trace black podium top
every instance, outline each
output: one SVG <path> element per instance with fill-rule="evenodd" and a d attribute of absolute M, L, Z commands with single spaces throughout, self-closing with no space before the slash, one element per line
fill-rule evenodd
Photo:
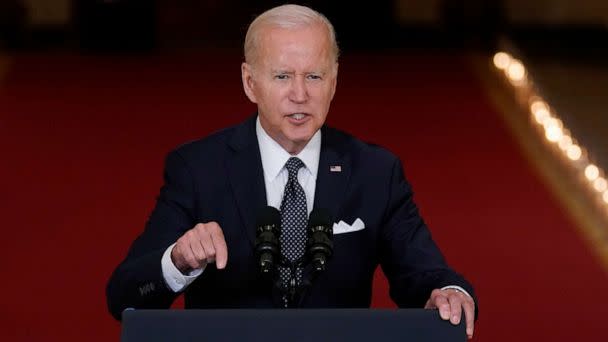
<path fill-rule="evenodd" d="M 466 341 L 464 318 L 457 327 L 446 321 L 441 320 L 436 310 L 411 309 L 380 310 L 366 309 L 242 309 L 228 310 L 126 310 L 123 314 L 122 342 L 151 341 L 260 341 L 268 342 L 277 341 L 363 341 L 368 342 L 391 341 L 440 341 L 444 342 L 455 341 L 462 342 Z"/>

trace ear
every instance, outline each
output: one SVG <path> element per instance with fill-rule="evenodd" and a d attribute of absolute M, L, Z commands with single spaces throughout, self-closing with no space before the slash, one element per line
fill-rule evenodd
<path fill-rule="evenodd" d="M 334 95 L 335 95 L 337 83 L 338 69 L 339 64 L 336 62 L 335 66 L 335 70 L 334 73 L 331 88 L 332 86 L 332 92 L 331 97 L 333 100 Z"/>
<path fill-rule="evenodd" d="M 241 66 L 242 81 L 244 90 L 247 96 L 252 103 L 258 103 L 255 95 L 254 86 L 253 71 L 251 65 L 245 62 L 243 62 Z"/>

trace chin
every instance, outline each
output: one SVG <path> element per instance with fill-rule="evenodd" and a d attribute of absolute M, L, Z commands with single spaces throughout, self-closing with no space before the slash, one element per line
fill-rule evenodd
<path fill-rule="evenodd" d="M 311 127 L 311 128 L 293 130 L 290 130 L 286 136 L 290 141 L 300 143 L 309 141 L 315 133 L 316 131 L 315 129 Z"/>
<path fill-rule="evenodd" d="M 297 145 L 308 142 L 312 136 L 313 135 L 287 135 L 286 137 L 288 141 L 292 143 Z"/>

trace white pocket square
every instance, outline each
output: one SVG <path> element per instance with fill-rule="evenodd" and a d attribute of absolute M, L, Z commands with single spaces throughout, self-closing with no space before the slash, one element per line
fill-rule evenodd
<path fill-rule="evenodd" d="M 333 234 L 339 234 L 353 232 L 357 231 L 362 230 L 366 227 L 363 221 L 359 218 L 358 218 L 350 225 L 348 224 L 343 221 L 339 221 L 338 223 L 334 223 L 333 228 Z"/>

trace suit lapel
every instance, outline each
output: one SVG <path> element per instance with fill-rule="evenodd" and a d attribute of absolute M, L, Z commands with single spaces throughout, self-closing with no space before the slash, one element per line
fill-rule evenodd
<path fill-rule="evenodd" d="M 322 132 L 322 142 L 315 193 L 314 207 L 328 210 L 332 216 L 332 220 L 337 220 L 339 216 L 346 192 L 351 173 L 351 160 L 350 156 L 346 151 L 346 147 L 343 139 L 340 139 L 339 133 L 323 125 Z"/>
<path fill-rule="evenodd" d="M 255 124 L 256 116 L 254 116 L 236 128 L 235 133 L 228 142 L 234 153 L 231 158 L 227 163 L 227 168 L 228 176 L 241 218 L 243 223 L 242 227 L 243 231 L 248 237 L 252 245 L 255 244 L 255 224 L 257 213 L 261 208 L 267 205 L 262 164 L 255 129 Z"/>

